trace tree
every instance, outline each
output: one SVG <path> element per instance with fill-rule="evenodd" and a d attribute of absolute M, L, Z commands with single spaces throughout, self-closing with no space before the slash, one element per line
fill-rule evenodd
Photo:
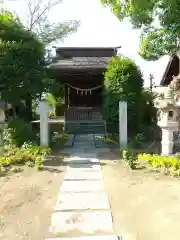
<path fill-rule="evenodd" d="M 25 3 L 27 7 L 26 19 L 27 19 L 25 26 L 26 26 L 28 30 L 35 32 L 37 35 L 46 45 L 51 43 L 57 40 L 63 40 L 65 37 L 74 32 L 78 30 L 79 22 L 77 21 L 69 21 L 53 23 L 50 23 L 48 16 L 51 10 L 62 2 L 62 0 L 24 0 Z"/>
<path fill-rule="evenodd" d="M 179 49 L 180 37 L 180 0 L 133 0 L 135 1 L 127 0 L 126 1 L 120 0 L 100 0 L 105 5 L 110 6 L 115 15 L 121 20 L 125 18 L 129 18 L 134 28 L 141 28 L 140 49 L 139 54 L 144 58 L 148 60 L 155 60 L 162 56 L 167 54 L 170 55 L 176 54 Z"/>
<path fill-rule="evenodd" d="M 105 78 L 104 107 L 104 111 L 107 123 L 110 128 L 111 126 L 110 132 L 118 132 L 119 112 L 119 101 L 127 101 L 128 105 L 128 129 L 129 133 L 137 133 L 140 129 L 142 115 L 140 105 L 141 107 L 141 101 L 143 85 L 143 80 L 141 72 L 138 68 L 130 59 L 121 57 L 113 57 L 109 64 L 105 73 Z"/>
<path fill-rule="evenodd" d="M 6 13 L 0 15 L 0 80 L 0 86 L 1 98 L 5 101 L 10 103 L 14 106 L 18 106 L 24 99 L 26 103 L 27 112 L 27 116 L 28 120 L 32 120 L 31 119 L 32 98 L 37 98 L 42 92 L 47 91 L 52 79 L 48 79 L 46 64 L 44 56 L 45 54 L 45 48 L 43 43 L 30 31 L 28 31 L 18 19 L 15 19 L 11 13 L 6 12 Z"/>

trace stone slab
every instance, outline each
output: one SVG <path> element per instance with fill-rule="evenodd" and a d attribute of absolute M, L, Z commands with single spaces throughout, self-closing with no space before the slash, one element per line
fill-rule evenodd
<path fill-rule="evenodd" d="M 71 236 L 71 233 L 74 232 L 83 234 L 104 235 L 113 234 L 112 218 L 111 215 L 110 211 L 98 211 L 94 212 L 57 212 L 52 215 L 51 223 L 50 232 L 56 235 L 57 236 L 61 234 L 66 234 Z"/>
<path fill-rule="evenodd" d="M 94 193 L 60 193 L 59 198 L 56 204 L 55 210 L 57 211 L 72 210 L 89 210 L 87 209 L 94 210 L 98 210 L 103 209 L 107 210 L 111 208 L 110 207 L 107 195 L 103 192 L 96 192 Z"/>
<path fill-rule="evenodd" d="M 60 238 L 46 239 L 49 240 L 118 240 L 118 237 L 109 235 L 110 236 L 91 236 L 75 237 Z"/>
<path fill-rule="evenodd" d="M 102 181 L 84 181 L 83 180 L 75 181 L 72 180 L 68 181 L 65 180 L 62 185 L 60 189 L 60 192 L 91 192 L 103 191 L 104 187 L 104 185 Z"/>
<path fill-rule="evenodd" d="M 68 162 L 72 164 L 83 164 L 90 163 L 88 164 L 95 163 L 100 163 L 99 159 L 97 158 L 84 157 L 80 157 L 72 156 L 73 157 L 64 158 L 64 162 L 65 162 L 69 163 Z"/>
<path fill-rule="evenodd" d="M 82 171 L 80 172 L 85 171 L 86 173 L 86 171 L 90 172 L 88 171 L 101 171 L 101 167 L 99 163 L 96 164 L 95 162 L 95 164 L 91 163 L 86 163 L 78 164 L 72 163 L 68 163 L 67 170 L 68 171 L 72 170 L 75 171 Z"/>
<path fill-rule="evenodd" d="M 95 146 L 95 142 L 93 141 L 87 141 L 81 140 L 83 141 L 75 141 L 74 146 L 83 146 L 81 147 L 86 146 Z"/>
<path fill-rule="evenodd" d="M 69 134 L 67 135 L 69 139 L 68 139 L 66 143 L 65 141 L 64 147 L 72 147 L 74 142 L 74 135 L 73 134 Z"/>
<path fill-rule="evenodd" d="M 76 141 L 82 141 L 80 140 L 89 141 L 93 140 L 93 134 L 80 134 L 76 135 L 76 139 L 75 137 Z"/>
<path fill-rule="evenodd" d="M 105 148 L 97 147 L 99 148 L 90 149 L 92 148 L 88 148 L 86 149 L 85 147 L 84 152 L 87 152 L 87 154 L 92 152 L 96 154 L 103 153 L 107 153 L 111 152 L 110 148 Z"/>
<path fill-rule="evenodd" d="M 96 158 L 96 153 L 87 153 L 89 154 L 82 152 L 82 149 L 78 149 L 78 150 L 77 152 L 77 148 L 75 152 L 74 149 L 71 148 L 71 152 L 72 152 L 70 156 L 68 157 L 73 157 L 88 158 Z"/>
<path fill-rule="evenodd" d="M 79 171 L 73 170 L 75 171 L 71 170 L 67 170 L 65 174 L 65 175 L 64 179 L 67 180 L 101 180 L 103 179 L 102 172 L 98 171 Z"/>

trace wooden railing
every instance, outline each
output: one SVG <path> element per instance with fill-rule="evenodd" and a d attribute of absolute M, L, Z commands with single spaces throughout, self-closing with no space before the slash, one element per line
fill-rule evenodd
<path fill-rule="evenodd" d="M 95 107 L 71 107 L 67 109 L 65 115 L 65 120 L 68 121 L 102 121 L 103 119 L 102 111 L 101 108 Z"/>

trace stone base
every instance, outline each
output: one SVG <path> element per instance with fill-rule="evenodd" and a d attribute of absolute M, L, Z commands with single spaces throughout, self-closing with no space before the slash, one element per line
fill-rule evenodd
<path fill-rule="evenodd" d="M 174 142 L 166 142 L 162 141 L 161 144 L 161 149 L 162 147 L 161 151 L 162 155 L 168 155 L 166 156 L 171 155 L 173 154 L 173 152 Z"/>

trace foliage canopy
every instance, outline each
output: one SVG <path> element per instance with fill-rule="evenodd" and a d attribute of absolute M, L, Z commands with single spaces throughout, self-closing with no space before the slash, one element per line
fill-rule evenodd
<path fill-rule="evenodd" d="M 36 97 L 43 92 L 48 90 L 51 82 L 47 75 L 46 63 L 44 58 L 45 54 L 45 48 L 43 43 L 39 41 L 35 34 L 28 30 L 21 24 L 19 20 L 15 19 L 11 13 L 7 12 L 0 15 L 0 29 L 1 27 L 0 36 L 0 87 L 1 97 L 3 100 L 13 104 L 14 105 L 18 105 L 21 100 L 26 100 L 27 96 L 31 99 Z"/>
<path fill-rule="evenodd" d="M 118 132 L 119 110 L 119 101 L 127 101 L 128 107 L 128 126 L 129 132 L 138 132 L 140 126 L 141 120 L 140 107 L 143 85 L 143 79 L 140 71 L 134 63 L 130 59 L 121 57 L 113 57 L 110 62 L 105 73 L 105 81 L 104 104 L 104 110 L 106 118 L 108 125 L 112 127 L 111 132 Z"/>
<path fill-rule="evenodd" d="M 142 29 L 141 35 L 140 48 L 139 54 L 144 58 L 148 60 L 155 60 L 162 56 L 166 54 L 171 55 L 176 54 L 179 49 L 180 33 L 180 0 L 125 0 L 100 0 L 103 4 L 110 7 L 116 16 L 121 20 L 128 18 L 132 22 L 133 27 Z"/>
<path fill-rule="evenodd" d="M 79 22 L 75 20 L 63 21 L 58 21 L 54 22 L 50 21 L 50 17 L 49 17 L 52 10 L 59 6 L 62 2 L 62 0 L 15 0 L 18 4 L 22 4 L 24 8 L 24 11 L 19 12 L 21 11 L 16 10 L 15 13 L 18 17 L 23 23 L 27 30 L 35 32 L 38 37 L 43 43 L 47 45 L 56 41 L 61 41 L 70 34 L 77 31 L 77 30 L 79 26 Z M 10 5 L 11 1 L 10 0 L 6 0 L 5 2 L 4 0 L 4 8 L 11 9 Z"/>

